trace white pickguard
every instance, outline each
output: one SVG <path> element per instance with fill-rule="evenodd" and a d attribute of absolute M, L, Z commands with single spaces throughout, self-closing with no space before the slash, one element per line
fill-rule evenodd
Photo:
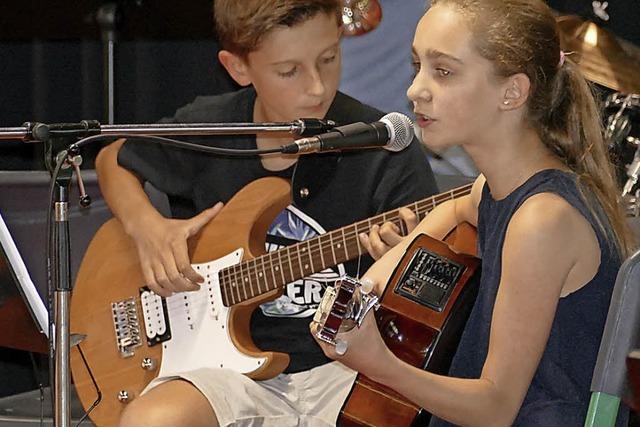
<path fill-rule="evenodd" d="M 205 279 L 199 291 L 179 293 L 166 299 L 172 338 L 163 343 L 163 353 L 159 376 L 173 376 L 178 373 L 205 367 L 230 369 L 242 373 L 250 373 L 262 366 L 266 359 L 247 356 L 235 347 L 229 335 L 228 324 L 229 309 L 223 305 L 217 272 L 226 267 L 237 264 L 242 260 L 243 250 L 239 249 L 212 262 L 192 265 Z"/>

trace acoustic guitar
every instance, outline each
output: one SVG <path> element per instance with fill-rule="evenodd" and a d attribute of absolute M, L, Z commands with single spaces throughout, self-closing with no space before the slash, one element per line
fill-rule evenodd
<path fill-rule="evenodd" d="M 382 295 L 378 297 L 372 293 L 364 293 L 359 282 L 350 278 L 344 278 L 326 291 L 313 320 L 320 326 L 315 335 L 323 341 L 339 346 L 338 332 L 350 330 L 361 323 L 368 311 L 375 307 L 376 320 L 383 339 L 391 351 L 402 360 L 413 366 L 440 374 L 446 374 L 476 297 L 480 278 L 480 260 L 474 256 L 460 252 L 475 253 L 475 229 L 467 224 L 458 227 L 448 241 L 451 245 L 423 235 L 416 237 L 394 271 Z M 430 414 L 398 393 L 359 373 L 341 411 L 337 424 L 342 427 L 408 427 L 427 425 Z"/>
<path fill-rule="evenodd" d="M 289 358 L 287 354 L 261 351 L 252 341 L 249 325 L 252 312 L 261 304 L 279 297 L 288 283 L 367 253 L 358 240 L 358 233 L 368 232 L 373 225 L 391 221 L 403 227 L 397 209 L 272 252 L 265 253 L 265 235 L 272 221 L 290 202 L 290 183 L 282 178 L 269 177 L 252 182 L 236 194 L 216 217 L 189 242 L 192 265 L 206 279 L 199 291 L 180 293 L 164 299 L 145 287 L 134 242 L 124 231 L 119 220 L 111 219 L 100 228 L 89 245 L 79 270 L 71 301 L 71 332 L 84 338 L 71 352 L 71 367 L 76 390 L 85 409 L 91 408 L 90 417 L 99 426 L 116 425 L 124 406 L 138 395 L 152 379 L 202 367 L 229 368 L 258 380 L 274 377 L 286 368 Z M 471 184 L 408 205 L 421 219 L 439 203 L 470 193 Z"/>

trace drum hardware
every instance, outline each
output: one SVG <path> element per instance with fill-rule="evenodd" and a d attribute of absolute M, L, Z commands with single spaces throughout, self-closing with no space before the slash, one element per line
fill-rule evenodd
<path fill-rule="evenodd" d="M 623 203 L 625 211 L 627 217 L 640 218 L 640 189 L 637 189 L 633 195 L 630 194 L 623 197 Z"/>
<path fill-rule="evenodd" d="M 608 111 L 610 114 L 607 118 L 604 134 L 615 169 L 618 183 L 622 189 L 622 195 L 624 196 L 632 192 L 637 180 L 637 174 L 634 170 L 637 163 L 639 139 L 633 135 L 634 125 L 640 117 L 640 96 L 636 94 L 629 94 L 613 93 L 606 98 L 605 105 L 605 115 Z"/>
<path fill-rule="evenodd" d="M 623 188 L 622 193 L 623 198 L 628 195 L 631 194 L 638 181 L 640 174 L 640 147 L 638 147 L 635 153 L 634 158 L 630 165 L 627 166 L 627 176 L 628 178 Z"/>
<path fill-rule="evenodd" d="M 382 11 L 378 0 L 342 0 L 342 27 L 345 36 L 355 36 L 364 34 L 373 30 L 379 25 L 382 18 Z"/>
<path fill-rule="evenodd" d="M 618 110 L 614 115 L 609 117 L 607 126 L 605 130 L 605 138 L 613 143 L 623 140 L 629 135 L 631 128 L 631 123 L 628 116 L 623 114 L 631 104 L 633 94 L 630 94 L 625 96 L 621 103 L 616 102 L 611 104 L 620 106 Z M 618 97 L 614 99 L 618 102 Z"/>

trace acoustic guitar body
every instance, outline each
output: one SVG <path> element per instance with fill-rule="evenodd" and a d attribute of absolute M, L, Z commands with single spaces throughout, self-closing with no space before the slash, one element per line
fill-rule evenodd
<path fill-rule="evenodd" d="M 380 306 L 376 312 L 377 323 L 385 342 L 394 354 L 404 361 L 416 367 L 440 374 L 446 374 L 476 297 L 479 281 L 480 266 L 479 259 L 474 256 L 455 251 L 461 248 L 468 253 L 475 253 L 475 230 L 470 226 L 459 226 L 451 237 L 452 246 L 424 235 L 417 237 L 410 246 L 394 272 L 380 300 Z M 338 423 L 342 427 L 365 426 L 388 427 L 427 425 L 430 415 L 401 395 L 359 374 L 342 409 Z"/>

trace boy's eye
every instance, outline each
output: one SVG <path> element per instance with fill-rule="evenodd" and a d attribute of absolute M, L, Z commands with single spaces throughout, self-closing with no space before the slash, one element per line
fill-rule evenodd
<path fill-rule="evenodd" d="M 293 67 L 291 70 L 282 72 L 278 72 L 278 74 L 280 77 L 287 78 L 292 77 L 296 74 L 297 70 L 297 67 Z"/>

